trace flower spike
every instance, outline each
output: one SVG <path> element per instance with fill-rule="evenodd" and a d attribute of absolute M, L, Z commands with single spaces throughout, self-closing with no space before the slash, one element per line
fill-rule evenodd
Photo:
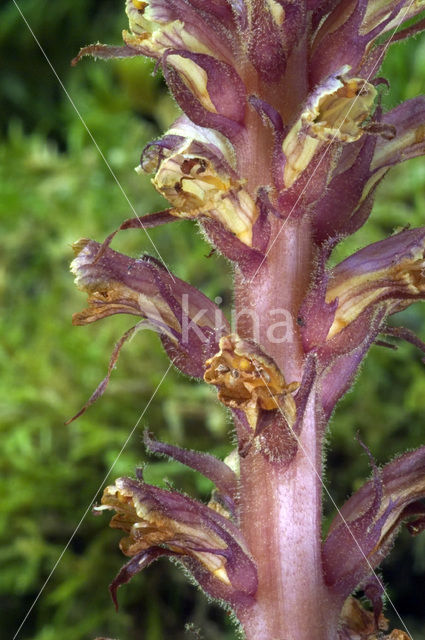
<path fill-rule="evenodd" d="M 182 219 L 196 221 L 214 250 L 233 262 L 235 281 L 235 326 L 233 330 L 216 305 L 149 256 L 133 259 L 109 249 L 115 231 L 101 244 L 86 240 L 77 243 L 73 268 L 78 286 L 89 294 L 88 308 L 74 315 L 74 324 L 87 324 L 117 313 L 135 316 L 138 324 L 128 330 L 115 347 L 106 376 L 82 411 L 104 392 L 122 345 L 142 327 L 156 330 L 170 358 L 181 371 L 216 387 L 219 399 L 233 414 L 237 443 L 229 459 L 224 460 L 145 437 L 148 448 L 202 473 L 217 486 L 207 506 L 181 494 L 151 486 L 142 479 L 120 478 L 105 491 L 99 510 L 115 510 L 110 526 L 125 530 L 120 549 L 131 558 L 110 586 L 115 603 L 117 588 L 161 555 L 180 561 L 207 593 L 232 607 L 248 640 L 290 639 L 295 640 L 407 640 L 402 630 L 390 632 L 383 614 L 383 585 L 374 572 L 388 552 L 403 522 L 413 536 L 425 531 L 425 447 L 407 453 L 379 470 L 372 459 L 373 477 L 344 505 L 322 544 L 321 499 L 326 427 L 339 399 L 349 390 L 372 344 L 394 346 L 380 338 L 386 335 L 406 339 L 425 353 L 425 345 L 408 329 L 388 326 L 388 317 L 425 298 L 425 228 L 405 229 L 362 249 L 331 269 L 329 262 L 333 248 L 367 221 L 377 189 L 392 166 L 425 153 L 425 97 L 417 97 L 385 112 L 379 85 L 391 86 L 378 72 L 389 44 L 425 29 L 425 0 L 124 0 L 129 23 L 122 48 L 96 44 L 82 49 L 75 62 L 85 55 L 106 58 L 146 55 L 154 59 L 182 113 L 162 137 L 146 145 L 136 171 L 151 174 L 154 188 L 170 202 L 169 208 L 139 219 L 126 220 L 119 229 L 148 228 Z M 359 587 L 374 609 L 368 612 L 351 593 Z M 292 326 L 283 337 L 273 330 L 286 324 L 289 317 Z M 272 321 L 278 313 L 285 313 L 285 322 Z"/>

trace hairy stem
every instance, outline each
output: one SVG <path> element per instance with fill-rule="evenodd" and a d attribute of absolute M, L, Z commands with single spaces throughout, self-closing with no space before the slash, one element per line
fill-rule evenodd
<path fill-rule="evenodd" d="M 305 412 L 297 455 L 288 467 L 278 462 L 271 462 L 253 449 L 241 462 L 241 527 L 258 566 L 259 582 L 256 603 L 252 608 L 236 611 L 248 640 L 321 640 L 333 640 L 336 627 L 336 613 L 332 608 L 322 576 L 320 549 L 321 541 L 321 439 L 316 422 L 313 402 L 309 401 Z M 236 307 L 239 336 L 256 338 L 268 354 L 273 357 L 289 382 L 301 380 L 303 359 L 296 318 L 300 303 L 308 288 L 312 259 L 310 229 L 308 224 L 286 224 L 278 236 L 281 223 L 276 220 L 272 237 L 278 237 L 266 261 L 252 283 L 243 282 L 237 275 L 236 288 Z M 283 310 L 291 315 L 293 329 L 286 332 L 286 341 L 281 340 L 285 332 L 270 331 L 271 325 L 284 317 Z"/>

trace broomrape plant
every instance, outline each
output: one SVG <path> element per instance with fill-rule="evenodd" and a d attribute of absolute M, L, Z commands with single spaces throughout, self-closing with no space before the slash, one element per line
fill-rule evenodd
<path fill-rule="evenodd" d="M 91 45 L 82 49 L 74 62 L 87 55 L 102 59 L 147 56 L 154 58 L 183 113 L 163 137 L 146 145 L 137 171 L 151 173 L 153 185 L 170 203 L 170 209 L 124 222 L 120 228 L 146 229 L 184 219 L 195 220 L 212 246 L 231 262 L 234 274 L 234 315 L 232 327 L 216 304 L 149 255 L 136 260 L 111 250 L 112 233 L 103 244 L 87 239 L 76 242 L 72 268 L 78 287 L 88 293 L 88 307 L 74 316 L 74 324 L 84 325 L 120 312 L 136 316 L 138 322 L 119 340 L 111 358 L 108 374 L 80 413 L 104 392 L 121 347 L 142 324 L 156 330 L 171 361 L 183 373 L 216 387 L 219 399 L 233 414 L 238 448 L 225 461 L 163 443 L 146 434 L 146 445 L 152 452 L 169 456 L 200 472 L 215 483 L 216 489 L 207 506 L 181 493 L 148 485 L 139 470 L 136 479 L 122 477 L 106 488 L 98 511 L 114 510 L 111 526 L 125 532 L 119 546 L 130 559 L 110 586 L 115 602 L 117 589 L 161 555 L 177 559 L 206 593 L 233 609 L 247 640 L 363 640 L 375 638 L 408 639 L 406 631 L 389 629 L 382 612 L 383 585 L 374 572 L 388 553 L 403 522 L 413 536 L 425 529 L 425 446 L 406 453 L 378 470 L 369 451 L 373 475 L 341 508 L 322 541 L 322 486 L 323 444 L 329 420 L 339 399 L 348 391 L 371 345 L 386 335 L 408 340 L 425 352 L 425 345 L 407 329 L 387 325 L 388 317 L 425 297 L 425 228 L 405 229 L 364 248 L 331 269 L 327 262 L 336 245 L 367 222 L 377 187 L 393 165 L 425 153 L 425 96 L 414 98 L 385 113 L 380 105 L 380 85 L 388 83 L 377 74 L 388 45 L 425 29 L 424 0 L 126 0 L 129 30 L 123 32 L 124 46 Z M 360 587 L 372 603 L 372 612 L 351 595 Z"/>

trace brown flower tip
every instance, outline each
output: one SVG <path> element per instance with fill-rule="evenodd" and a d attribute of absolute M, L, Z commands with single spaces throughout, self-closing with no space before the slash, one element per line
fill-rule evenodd
<path fill-rule="evenodd" d="M 346 638 L 362 640 L 384 637 L 380 632 L 388 630 L 388 621 L 381 612 L 378 622 L 378 629 L 376 623 L 374 613 L 364 608 L 361 603 L 357 598 L 350 596 L 345 602 L 341 614 L 340 624 L 343 630 Z M 391 640 L 398 640 L 396 636 L 390 635 Z M 401 636 L 399 640 L 405 640 Z"/>
<path fill-rule="evenodd" d="M 218 552 L 227 550 L 227 546 L 224 540 L 212 530 L 200 525 L 196 520 L 192 523 L 165 515 L 167 509 L 156 504 L 151 496 L 139 496 L 136 488 L 126 479 L 118 479 L 115 485 L 106 488 L 102 498 L 102 505 L 108 509 L 114 509 L 116 513 L 110 523 L 110 527 L 121 529 L 129 535 L 121 539 L 119 547 L 124 554 L 131 557 L 157 547 L 162 547 L 172 554 L 179 556 L 189 556 L 197 560 L 216 578 L 226 584 L 230 584 L 226 569 L 226 558 Z"/>
<path fill-rule="evenodd" d="M 290 425 L 294 422 L 296 410 L 294 398 L 290 394 L 298 388 L 299 383 L 295 382 L 287 384 L 283 375 L 273 360 L 269 357 L 252 341 L 241 339 L 236 333 L 221 338 L 219 344 L 221 350 L 206 362 L 205 381 L 217 387 L 219 400 L 227 406 L 244 411 L 251 427 L 255 430 L 261 410 L 269 411 L 281 410 Z"/>
<path fill-rule="evenodd" d="M 404 631 L 395 629 L 391 633 L 388 637 L 388 640 L 411 640 L 410 636 L 405 632 Z"/>

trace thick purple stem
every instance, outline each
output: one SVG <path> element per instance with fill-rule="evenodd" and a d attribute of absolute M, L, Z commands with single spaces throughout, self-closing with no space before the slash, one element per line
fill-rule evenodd
<path fill-rule="evenodd" d="M 297 455 L 289 466 L 270 461 L 253 449 L 241 462 L 241 488 L 240 493 L 242 530 L 257 564 L 259 577 L 259 586 L 254 606 L 236 611 L 248 640 L 313 640 L 335 640 L 338 614 L 323 581 L 321 558 L 321 492 L 322 455 L 320 427 L 316 423 L 312 399 L 306 407 Z M 296 319 L 299 307 L 309 285 L 309 277 L 313 257 L 309 223 L 293 225 L 289 222 L 282 230 L 261 270 L 252 283 L 243 282 L 237 276 L 236 289 L 236 311 L 238 315 L 238 333 L 243 337 L 254 337 L 281 368 L 287 381 L 301 381 L 303 359 Z M 270 331 L 270 325 L 283 318 L 270 312 L 278 309 L 290 312 L 293 327 L 285 342 L 277 342 Z M 282 223 L 275 220 L 272 238 L 276 236 Z M 257 336 L 254 320 L 258 316 L 259 322 Z"/>

